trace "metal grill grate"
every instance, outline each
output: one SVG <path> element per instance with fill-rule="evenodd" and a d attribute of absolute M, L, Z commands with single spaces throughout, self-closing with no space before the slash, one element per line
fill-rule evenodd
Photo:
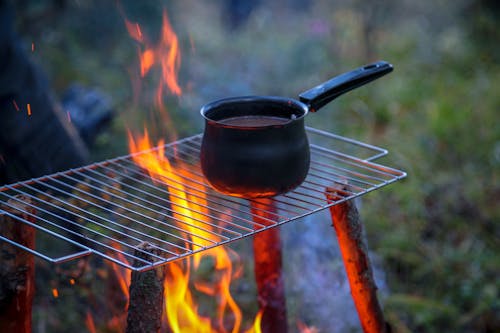
<path fill-rule="evenodd" d="M 165 145 L 164 154 L 172 164 L 172 174 L 153 181 L 146 172 L 134 163 L 133 156 L 139 158 L 147 152 L 137 153 L 11 185 L 0 188 L 0 213 L 37 228 L 41 237 L 49 237 L 62 242 L 64 246 L 54 244 L 52 249 L 24 249 L 43 258 L 57 263 L 93 253 L 133 270 L 142 271 L 224 244 L 252 235 L 258 232 L 302 217 L 369 192 L 405 177 L 404 172 L 371 162 L 376 158 L 384 155 L 388 152 L 376 147 L 308 127 L 308 134 L 311 144 L 311 165 L 309 173 L 303 184 L 292 192 L 271 199 L 257 200 L 246 200 L 223 195 L 211 189 L 204 180 L 199 167 L 200 134 Z M 325 195 L 325 189 L 335 185 L 347 185 L 336 202 L 327 202 Z M 147 256 L 137 256 L 145 241 L 159 250 Z M 23 247 L 4 236 L 0 236 L 1 240 Z M 20 209 L 18 203 L 23 203 L 25 210 Z"/>

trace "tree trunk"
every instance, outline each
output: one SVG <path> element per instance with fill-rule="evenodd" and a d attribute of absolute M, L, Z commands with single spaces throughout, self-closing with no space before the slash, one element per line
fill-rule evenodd
<path fill-rule="evenodd" d="M 34 277 L 34 256 L 30 253 L 5 242 L 0 241 L 0 332 L 31 333 L 32 327 L 32 307 L 35 288 Z M 3 236 L 24 246 L 29 248 L 34 249 L 35 245 L 35 230 L 34 228 L 11 217 L 5 214 L 0 214 L 0 229 Z M 7 202 L 16 208 L 4 206 L 2 210 L 34 223 L 35 218 L 23 212 L 35 213 L 34 209 L 22 203 L 30 203 L 29 199 L 19 195 L 20 202 L 12 199 Z"/>

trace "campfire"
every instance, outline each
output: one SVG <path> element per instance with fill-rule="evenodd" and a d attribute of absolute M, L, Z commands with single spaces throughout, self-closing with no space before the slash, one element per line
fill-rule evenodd
<path fill-rule="evenodd" d="M 404 172 L 372 162 L 387 153 L 384 149 L 312 128 L 307 128 L 311 152 L 311 166 L 305 181 L 293 191 L 271 198 L 246 199 L 227 196 L 216 191 L 209 186 L 200 169 L 201 133 L 179 140 L 163 101 L 167 95 L 179 96 L 183 93 L 176 74 L 182 62 L 177 38 L 164 11 L 161 38 L 154 44 L 143 32 L 140 25 L 124 18 L 128 33 L 137 43 L 139 60 L 138 77 L 143 78 L 156 69 L 161 72 L 155 95 L 155 105 L 170 130 L 164 135 L 167 141 L 152 142 L 148 129 L 139 135 L 129 131 L 130 154 L 78 168 L 4 186 L 0 190 L 1 245 L 17 259 L 8 261 L 9 270 L 15 272 L 21 267 L 29 267 L 18 282 L 21 291 L 16 301 L 25 305 L 12 310 L 11 317 L 17 319 L 0 327 L 25 331 L 30 330 L 34 255 L 56 264 L 73 260 L 84 262 L 88 255 L 98 256 L 108 262 L 109 271 L 126 300 L 122 315 L 116 318 L 114 329 L 129 332 L 288 332 L 288 325 L 279 226 L 326 209 L 330 210 L 361 324 L 365 332 L 383 332 L 385 324 L 378 302 L 370 266 L 361 236 L 361 225 L 352 199 L 406 177 Z M 243 313 L 231 291 L 232 284 L 242 276 L 243 267 L 238 254 L 225 245 L 252 236 L 257 309 L 255 314 Z M 44 251 L 35 246 L 35 235 L 40 233 L 64 244 L 60 252 Z M 212 267 L 211 279 L 194 281 L 192 276 L 208 262 Z M 201 310 L 196 296 L 214 299 L 210 317 Z M 86 327 L 89 332 L 99 332 L 99 326 L 89 311 L 86 317 Z M 316 331 L 299 321 L 296 329 L 302 332 Z M 58 288 L 53 288 L 53 297 L 58 298 Z"/>

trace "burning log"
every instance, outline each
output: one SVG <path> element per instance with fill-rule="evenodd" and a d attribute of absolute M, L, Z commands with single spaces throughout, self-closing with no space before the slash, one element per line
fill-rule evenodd
<path fill-rule="evenodd" d="M 284 283 L 282 275 L 282 260 L 281 241 L 279 228 L 273 228 L 257 234 L 253 237 L 254 260 L 254 272 L 257 284 L 259 309 L 263 312 L 261 323 L 261 331 L 264 333 L 278 333 L 287 332 L 287 315 Z M 252 202 L 252 212 L 254 216 L 254 221 L 263 225 L 268 225 L 269 223 L 265 218 L 273 220 L 275 217 L 271 215 L 277 211 L 272 201 L 268 199 L 259 199 L 261 200 Z"/>
<path fill-rule="evenodd" d="M 163 266 L 144 272 L 132 272 L 129 293 L 130 294 L 126 333 L 147 333 L 158 332 L 161 328 L 164 299 L 164 282 L 165 274 Z M 143 243 L 137 246 L 137 250 L 133 253 L 136 257 L 153 262 L 153 258 L 145 253 L 138 250 L 143 250 L 152 254 L 159 255 L 159 251 L 148 243 Z"/>
<path fill-rule="evenodd" d="M 6 242 L 0 242 L 0 332 L 9 332 L 30 333 L 32 330 L 32 306 L 35 289 L 34 274 L 34 256 L 30 253 L 24 250 L 18 248 Z M 33 249 L 35 245 L 35 230 L 33 227 L 21 222 L 14 218 L 3 213 L 0 217 L 0 229 L 3 236 L 24 246 Z M 12 199 L 8 201 L 9 207 L 5 206 L 1 208 L 7 213 L 17 216 L 22 219 L 34 223 L 36 218 L 26 213 L 34 214 L 35 210 L 26 204 L 30 202 L 29 198 L 18 196 L 19 201 Z"/>
<path fill-rule="evenodd" d="M 352 199 L 350 200 L 330 207 L 330 212 L 333 224 L 337 237 L 344 264 L 349 282 L 352 296 L 364 333 L 389 333 L 391 328 L 385 323 L 383 313 L 376 295 L 377 288 L 374 279 L 370 261 L 367 252 L 367 247 L 363 240 L 362 231 L 362 224 L 360 220 L 359 213 Z M 328 202 L 334 202 L 343 198 L 342 193 L 345 193 L 346 188 L 329 188 L 325 191 Z"/>

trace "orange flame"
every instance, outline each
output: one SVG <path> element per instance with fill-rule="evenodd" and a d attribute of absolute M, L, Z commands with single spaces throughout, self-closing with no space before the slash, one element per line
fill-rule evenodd
<path fill-rule="evenodd" d="M 127 301 L 125 309 L 128 309 L 129 295 L 129 288 L 131 280 L 131 271 L 113 262 L 111 262 L 112 269 L 115 274 L 119 287 Z M 129 262 L 121 252 L 117 252 L 116 256 L 119 261 L 127 263 Z M 119 245 L 113 244 L 113 246 L 119 250 Z"/>
<path fill-rule="evenodd" d="M 161 84 L 158 88 L 158 92 L 161 93 L 166 89 L 175 95 L 179 96 L 183 93 L 178 81 L 178 72 L 181 62 L 181 57 L 178 39 L 170 24 L 166 11 L 163 11 L 162 21 L 163 21 L 161 38 L 157 45 L 153 45 L 146 36 L 142 32 L 139 23 L 133 23 L 125 19 L 126 28 L 130 36 L 140 44 L 141 48 L 139 52 L 140 68 L 141 77 L 145 77 L 154 65 L 160 65 L 162 76 Z"/>
<path fill-rule="evenodd" d="M 241 269 L 234 269 L 232 261 L 237 259 L 236 253 L 220 246 L 196 254 L 184 261 L 170 263 L 167 267 L 167 277 L 164 282 L 165 292 L 165 311 L 167 323 L 171 332 L 196 332 L 205 333 L 228 332 L 236 333 L 240 331 L 242 320 L 241 311 L 230 292 L 230 283 L 240 276 Z M 166 157 L 163 140 L 159 141 L 155 150 L 146 129 L 143 136 L 136 138 L 129 132 L 129 149 L 136 164 L 147 171 L 152 179 L 166 185 L 176 223 L 190 238 L 186 245 L 192 250 L 199 250 L 221 240 L 214 232 L 216 227 L 209 219 L 207 199 L 201 193 L 205 193 L 200 177 L 189 171 L 188 167 L 175 160 L 171 161 Z M 169 22 L 166 11 L 164 11 L 161 37 L 157 45 L 152 44 L 142 30 L 139 24 L 124 20 L 129 36 L 140 44 L 139 54 L 140 77 L 144 78 L 155 66 L 161 70 L 161 78 L 156 91 L 156 104 L 166 120 L 171 125 L 170 119 L 163 104 L 163 97 L 165 90 L 179 97 L 182 93 L 177 74 L 181 62 L 178 39 Z M 217 300 L 216 318 L 212 320 L 200 310 L 194 298 L 193 290 L 205 295 L 213 297 Z M 209 258 L 214 264 L 214 279 L 208 282 L 202 281 L 190 282 L 193 274 L 199 267 L 204 258 Z M 254 327 L 246 333 L 260 333 L 260 315 L 255 320 Z M 186 183 L 191 188 L 200 189 L 196 196 L 187 190 Z M 171 132 L 175 129 L 170 125 Z M 173 133 L 168 133 L 172 137 Z"/>
<path fill-rule="evenodd" d="M 177 36 L 173 30 L 165 10 L 164 9 L 162 17 L 162 28 L 160 40 L 154 45 L 142 31 L 141 27 L 138 23 L 134 23 L 124 18 L 126 28 L 131 38 L 139 43 L 138 58 L 139 56 L 140 77 L 144 78 L 155 66 L 159 68 L 161 73 L 156 89 L 155 98 L 155 104 L 158 109 L 163 122 L 167 127 L 171 139 L 176 139 L 171 118 L 165 108 L 164 101 L 164 96 L 166 92 L 170 93 L 177 96 L 181 96 L 182 90 L 178 81 L 178 73 L 181 62 L 181 55 Z M 141 85 L 135 82 L 134 86 L 138 87 Z"/>
<path fill-rule="evenodd" d="M 234 273 L 230 251 L 223 247 L 216 247 L 196 254 L 183 265 L 175 262 L 168 266 L 169 276 L 166 280 L 165 285 L 166 311 L 169 325 L 173 332 L 180 332 L 193 331 L 195 327 L 197 332 L 226 332 L 225 326 L 228 312 L 232 319 L 232 327 L 231 332 L 239 332 L 242 318 L 241 311 L 230 293 L 230 283 L 239 275 Z M 153 150 L 147 130 L 145 130 L 145 136 L 136 140 L 129 133 L 129 146 L 135 163 L 147 171 L 152 178 L 167 184 L 170 193 L 169 200 L 173 203 L 174 217 L 179 221 L 177 225 L 187 231 L 190 239 L 195 244 L 188 244 L 193 251 L 213 244 L 211 241 L 219 241 L 219 237 L 212 233 L 213 227 L 202 222 L 208 222 L 207 200 L 200 195 L 194 196 L 187 191 L 184 185 L 188 179 L 196 179 L 200 177 L 190 172 L 185 167 L 177 168 L 169 161 L 165 154 L 163 141 L 159 142 L 157 149 Z M 201 260 L 210 256 L 214 262 L 215 275 L 219 279 L 214 283 L 195 282 L 194 286 L 199 292 L 211 296 L 217 296 L 218 301 L 216 330 L 210 320 L 199 315 L 189 287 L 189 281 L 191 273 L 191 265 L 195 270 L 199 267 Z M 190 186 L 198 186 L 204 192 L 203 186 L 195 182 L 189 182 Z"/>
<path fill-rule="evenodd" d="M 131 281 L 131 271 L 128 269 L 121 266 L 114 262 L 110 262 L 112 276 L 106 275 L 108 278 L 112 278 L 113 284 L 117 284 L 116 285 L 123 296 L 120 300 L 120 304 L 118 308 L 112 308 L 111 314 L 110 318 L 106 322 L 106 326 L 109 331 L 116 332 L 125 332 L 126 325 L 127 311 L 129 304 L 129 288 Z M 112 255 L 116 257 L 116 259 L 127 264 L 130 264 L 126 257 L 120 252 L 121 248 L 119 244 L 113 243 L 112 247 L 120 251 L 114 252 L 109 252 L 108 255 Z M 86 320 L 87 327 L 91 333 L 92 332 L 88 325 L 90 319 L 92 323 L 94 323 L 94 319 L 89 311 L 86 317 L 91 317 Z M 121 304 L 121 300 L 125 300 L 125 304 Z"/>

